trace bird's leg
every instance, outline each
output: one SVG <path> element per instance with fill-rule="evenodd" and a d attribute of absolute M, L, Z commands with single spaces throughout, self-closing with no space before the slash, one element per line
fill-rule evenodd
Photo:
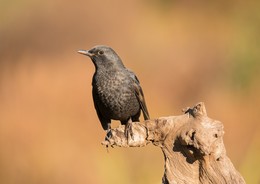
<path fill-rule="evenodd" d="M 129 118 L 129 119 L 126 123 L 125 126 L 125 136 L 127 139 L 128 140 L 130 134 L 131 138 L 133 138 L 132 122 L 131 118 Z"/>
<path fill-rule="evenodd" d="M 110 139 L 112 135 L 111 130 L 111 123 L 106 124 L 108 125 L 107 128 L 106 133 L 105 140 L 109 141 L 109 139 Z"/>
<path fill-rule="evenodd" d="M 106 133 L 105 140 L 109 140 L 111 138 L 112 134 L 111 133 L 111 129 L 107 130 L 106 129 Z"/>

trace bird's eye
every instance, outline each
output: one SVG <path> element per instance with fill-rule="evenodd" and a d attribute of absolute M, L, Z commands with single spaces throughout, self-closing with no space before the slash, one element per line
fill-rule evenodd
<path fill-rule="evenodd" d="M 104 51 L 100 50 L 102 51 L 98 51 L 99 56 L 100 55 L 103 55 L 104 53 Z"/>

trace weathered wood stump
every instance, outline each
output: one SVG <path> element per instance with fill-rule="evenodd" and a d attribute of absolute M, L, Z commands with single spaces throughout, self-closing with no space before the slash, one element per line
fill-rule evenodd
<path fill-rule="evenodd" d="M 132 127 L 133 131 L 133 135 L 126 138 L 124 132 L 124 125 L 122 125 L 117 128 L 111 130 L 109 138 L 101 144 L 108 146 L 131 147 L 139 147 L 144 146 L 150 143 L 161 148 L 165 159 L 165 171 L 162 180 L 163 184 L 177 184 L 183 183 L 188 184 L 195 183 L 199 184 L 212 183 L 216 184 L 245 183 L 244 179 L 234 167 L 227 155 L 223 141 L 223 124 L 216 120 L 210 119 L 207 115 L 204 103 L 199 103 L 192 108 L 187 108 L 184 115 L 177 116 L 163 117 L 156 119 L 144 121 L 143 123 L 135 122 Z"/>

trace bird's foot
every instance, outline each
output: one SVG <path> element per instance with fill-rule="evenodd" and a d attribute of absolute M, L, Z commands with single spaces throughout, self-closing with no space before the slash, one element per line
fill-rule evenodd
<path fill-rule="evenodd" d="M 134 133 L 133 135 L 132 123 L 130 120 L 125 126 L 125 136 L 127 140 L 128 141 L 131 136 L 131 139 L 133 139 L 133 137 Z"/>
<path fill-rule="evenodd" d="M 111 129 L 110 129 L 106 130 L 105 142 L 106 141 L 110 142 L 111 137 L 112 139 L 112 134 Z M 108 145 L 106 145 L 107 152 L 109 153 L 108 149 Z M 112 144 L 111 147 L 113 148 Z"/>
<path fill-rule="evenodd" d="M 106 132 L 105 141 L 109 141 L 111 139 L 112 135 L 111 129 L 110 129 L 106 130 Z"/>

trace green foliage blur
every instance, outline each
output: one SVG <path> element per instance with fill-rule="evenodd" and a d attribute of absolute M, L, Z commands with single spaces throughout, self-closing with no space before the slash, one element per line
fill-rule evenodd
<path fill-rule="evenodd" d="M 260 1 L 182 1 L 168 0 L 118 1 L 84 0 L 68 1 L 55 0 L 35 1 L 29 0 L 19 1 L 15 0 L 11 1 L 3 0 L 0 7 L 0 159 L 0 184 L 45 184 L 96 183 L 100 184 L 121 183 L 127 184 L 160 183 L 163 172 L 163 157 L 160 149 L 151 145 L 144 148 L 112 148 L 106 149 L 99 144 L 106 137 L 97 118 L 92 101 L 91 84 L 94 67 L 89 58 L 77 54 L 77 50 L 90 48 L 96 45 L 109 45 L 117 51 L 127 67 L 135 71 L 142 84 L 151 118 L 182 114 L 181 109 L 201 101 L 205 102 L 209 117 L 224 122 L 225 130 L 224 140 L 228 155 L 236 168 L 243 176 L 248 184 L 260 183 L 259 167 L 260 163 L 260 129 L 259 125 L 260 95 Z M 112 127 L 118 126 L 119 122 L 113 122 Z"/>

